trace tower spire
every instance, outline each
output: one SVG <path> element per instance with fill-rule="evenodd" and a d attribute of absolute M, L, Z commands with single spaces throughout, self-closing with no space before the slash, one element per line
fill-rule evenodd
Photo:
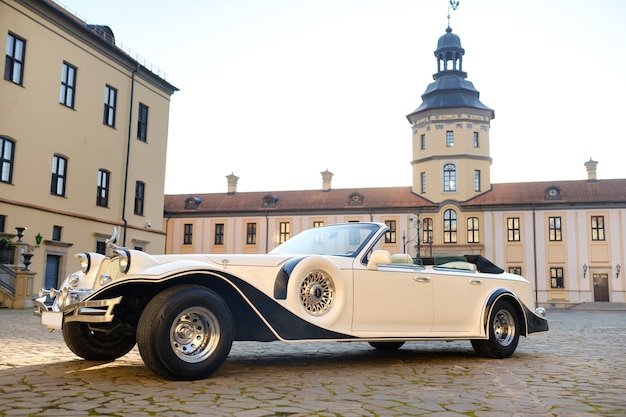
<path fill-rule="evenodd" d="M 453 10 L 457 10 L 459 6 L 459 0 L 449 0 L 448 3 L 448 12 L 447 17 L 448 23 L 448 27 L 450 27 L 450 16 L 451 18 L 450 12 L 451 8 Z"/>

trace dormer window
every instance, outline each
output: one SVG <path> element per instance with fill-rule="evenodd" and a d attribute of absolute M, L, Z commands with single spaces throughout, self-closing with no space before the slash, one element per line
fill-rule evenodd
<path fill-rule="evenodd" d="M 357 192 L 353 192 L 353 193 L 349 195 L 349 199 L 348 204 L 350 206 L 359 206 L 363 205 L 363 201 L 364 197 L 361 193 Z"/>
<path fill-rule="evenodd" d="M 562 200 L 563 198 L 561 194 L 561 190 L 559 187 L 553 186 L 549 186 L 545 191 L 544 200 Z"/>
<path fill-rule="evenodd" d="M 199 206 L 202 201 L 202 199 L 198 197 L 189 196 L 185 201 L 185 204 L 184 209 L 187 210 L 193 210 L 198 209 Z"/>
<path fill-rule="evenodd" d="M 263 197 L 262 202 L 262 207 L 267 208 L 275 208 L 278 201 L 279 201 L 279 197 L 275 195 L 272 194 L 268 194 Z"/>

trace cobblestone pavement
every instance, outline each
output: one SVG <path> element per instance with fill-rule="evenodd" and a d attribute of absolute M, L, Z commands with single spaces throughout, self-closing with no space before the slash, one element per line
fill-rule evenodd
<path fill-rule="evenodd" d="M 82 361 L 65 347 L 60 331 L 49 333 L 28 310 L 0 310 L 0 416 L 181 416 L 198 415 L 252 417 L 273 416 L 470 416 L 474 417 L 509 416 L 626 416 L 626 311 L 549 311 L 551 331 L 522 339 L 514 357 L 502 361 L 477 358 L 468 342 L 437 342 L 409 343 L 397 352 L 386 353 L 377 352 L 364 343 L 308 343 L 304 344 L 236 342 L 228 359 L 221 369 L 209 379 L 192 382 L 173 382 L 158 378 L 145 367 L 136 348 L 124 357 L 110 363 Z"/>

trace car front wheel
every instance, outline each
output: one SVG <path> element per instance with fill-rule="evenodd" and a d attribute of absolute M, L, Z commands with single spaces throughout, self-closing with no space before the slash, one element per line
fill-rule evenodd
<path fill-rule="evenodd" d="M 506 358 L 511 356 L 516 349 L 519 339 L 519 333 L 521 329 L 519 318 L 516 310 L 513 306 L 510 301 L 501 299 L 496 302 L 490 313 L 488 328 L 488 334 L 489 338 L 486 340 L 472 340 L 471 343 L 476 353 L 481 356 L 491 358 Z"/>
<path fill-rule="evenodd" d="M 142 359 L 152 371 L 168 379 L 181 380 L 194 380 L 208 377 L 222 365 L 231 350 L 234 332 L 232 315 L 227 305 L 219 295 L 204 287 L 190 285 L 173 287 L 161 292 L 150 301 L 144 310 L 139 321 L 137 331 L 137 342 Z"/>
<path fill-rule="evenodd" d="M 99 361 L 111 361 L 123 356 L 131 350 L 136 343 L 134 332 L 127 332 L 121 324 L 112 328 L 99 328 L 88 323 L 80 322 L 68 322 L 63 324 L 62 333 L 66 344 L 71 351 L 78 356 L 86 360 Z"/>

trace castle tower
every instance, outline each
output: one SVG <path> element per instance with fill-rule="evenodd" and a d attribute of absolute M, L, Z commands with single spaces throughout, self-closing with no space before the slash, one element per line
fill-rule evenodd
<path fill-rule="evenodd" d="M 433 74 L 434 82 L 429 85 L 422 96 L 422 104 L 414 111 L 406 117 L 412 126 L 413 136 L 413 155 L 411 163 L 413 167 L 413 174 L 412 191 L 432 202 L 438 203 L 448 200 L 466 201 L 490 189 L 490 167 L 492 162 L 489 151 L 489 137 L 490 121 L 496 117 L 494 111 L 480 102 L 478 92 L 467 78 L 467 73 L 463 71 L 462 62 L 465 51 L 462 47 L 459 36 L 453 33 L 449 25 L 444 35 L 439 38 L 435 55 L 437 62 L 437 73 Z"/>

